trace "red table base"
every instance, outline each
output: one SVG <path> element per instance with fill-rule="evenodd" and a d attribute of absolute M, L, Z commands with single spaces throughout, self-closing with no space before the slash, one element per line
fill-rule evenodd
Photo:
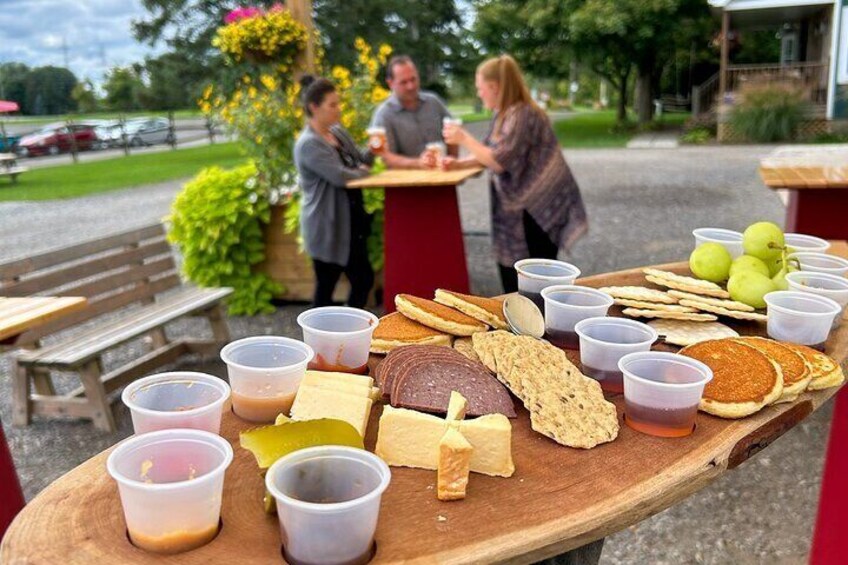
<path fill-rule="evenodd" d="M 0 422 L 0 540 L 7 528 L 19 511 L 23 508 L 25 503 L 19 482 L 3 431 L 2 424 Z"/>
<path fill-rule="evenodd" d="M 394 298 L 397 294 L 406 293 L 425 298 L 432 298 L 436 289 L 441 288 L 463 293 L 469 293 L 469 281 L 455 185 L 454 186 L 404 187 L 386 189 L 384 232 L 385 236 L 384 301 L 387 313 L 394 311 Z"/>
<path fill-rule="evenodd" d="M 789 203 L 787 208 L 786 227 L 787 232 L 813 235 L 827 239 L 848 240 L 848 189 L 812 189 L 790 190 Z"/>

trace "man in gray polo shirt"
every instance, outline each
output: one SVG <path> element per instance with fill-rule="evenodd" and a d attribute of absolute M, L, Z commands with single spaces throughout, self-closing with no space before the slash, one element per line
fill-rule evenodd
<path fill-rule="evenodd" d="M 380 105 L 375 112 L 371 122 L 371 127 L 382 127 L 386 129 L 388 149 L 380 155 L 388 167 L 412 169 L 423 168 L 432 168 L 436 164 L 430 162 L 424 154 L 426 145 L 433 142 L 443 142 L 442 131 L 442 119 L 452 116 L 442 101 L 436 94 L 421 91 L 419 75 L 416 66 L 408 56 L 400 55 L 390 59 L 387 68 L 387 82 L 392 92 L 389 98 Z"/>

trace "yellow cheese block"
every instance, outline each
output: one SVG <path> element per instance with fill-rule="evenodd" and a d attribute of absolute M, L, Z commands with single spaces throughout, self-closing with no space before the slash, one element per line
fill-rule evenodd
<path fill-rule="evenodd" d="M 296 420 L 309 420 L 327 418 L 343 420 L 355 427 L 364 438 L 366 432 L 373 400 L 369 397 L 341 392 L 336 390 L 301 384 L 291 410 L 291 419 Z"/>
<path fill-rule="evenodd" d="M 439 457 L 437 473 L 437 498 L 444 501 L 464 499 L 466 495 L 466 488 L 469 480 L 470 462 L 474 448 L 455 427 L 450 426 L 440 441 L 439 448 Z"/>
<path fill-rule="evenodd" d="M 451 421 L 459 421 L 465 418 L 467 407 L 467 400 L 459 393 L 455 391 L 451 391 L 448 408 L 447 411 L 446 420 Z"/>
<path fill-rule="evenodd" d="M 302 381 L 300 386 L 312 386 L 365 397 L 370 397 L 372 392 L 373 386 L 369 383 L 362 380 L 357 380 L 346 378 L 352 376 L 359 376 L 357 375 L 348 375 L 337 373 L 327 373 L 315 371 L 307 371 Z M 367 380 L 373 380 L 368 377 Z"/>
<path fill-rule="evenodd" d="M 471 471 L 494 476 L 510 477 L 515 471 L 511 453 L 511 425 L 508 419 L 500 414 L 490 414 L 471 420 L 451 423 L 439 417 L 407 409 L 385 406 L 380 421 L 375 453 L 390 465 L 437 470 L 439 458 L 439 444 L 449 426 L 462 433 L 474 449 L 469 463 Z"/>
<path fill-rule="evenodd" d="M 368 376 L 347 373 L 307 370 L 305 374 L 302 382 L 309 384 L 321 381 L 324 382 L 335 382 L 345 384 L 355 384 L 359 386 L 369 388 L 374 386 L 374 379 Z"/>

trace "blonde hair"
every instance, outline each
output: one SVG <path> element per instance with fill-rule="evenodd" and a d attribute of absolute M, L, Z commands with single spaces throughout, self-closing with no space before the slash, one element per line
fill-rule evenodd
<path fill-rule="evenodd" d="M 525 82 L 518 63 L 509 55 L 502 55 L 485 60 L 478 66 L 476 71 L 485 81 L 496 82 L 499 86 L 499 91 L 497 103 L 498 113 L 495 130 L 499 130 L 506 111 L 516 104 L 527 104 L 542 115 L 546 116 L 542 109 L 535 103 Z"/>

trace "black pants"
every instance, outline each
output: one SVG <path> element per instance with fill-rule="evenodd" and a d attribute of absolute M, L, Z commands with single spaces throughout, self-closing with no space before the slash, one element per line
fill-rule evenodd
<path fill-rule="evenodd" d="M 530 257 L 535 258 L 556 259 L 559 250 L 557 243 L 552 242 L 547 234 L 537 223 L 528 212 L 524 211 L 523 216 L 524 231 Z M 502 285 L 505 293 L 510 293 L 517 292 L 518 288 L 517 273 L 512 265 L 506 265 L 498 264 Z"/>
<path fill-rule="evenodd" d="M 342 273 L 346 275 L 351 285 L 351 289 L 347 303 L 351 307 L 362 308 L 366 305 L 370 291 L 374 282 L 374 273 L 369 261 L 365 235 L 352 236 L 349 260 L 346 266 L 321 261 L 313 258 L 313 265 L 316 278 L 315 292 L 313 301 L 315 307 L 333 305 L 332 295 Z"/>

